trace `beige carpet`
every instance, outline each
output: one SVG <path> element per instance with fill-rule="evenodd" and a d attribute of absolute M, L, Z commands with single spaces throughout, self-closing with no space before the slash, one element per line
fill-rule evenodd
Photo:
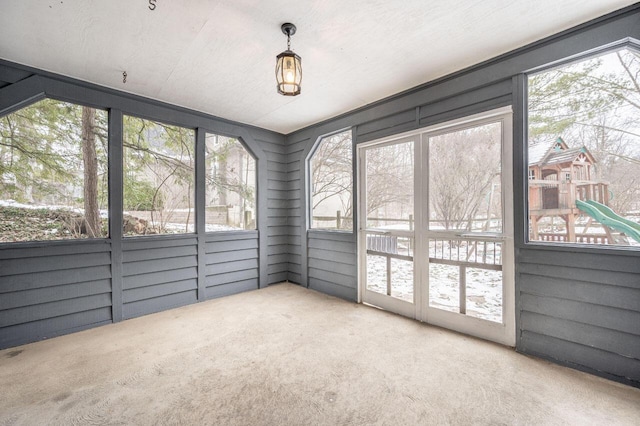
<path fill-rule="evenodd" d="M 202 303 L 20 347 L 0 351 L 0 425 L 91 424 L 131 425 L 180 424 L 298 425 L 305 424 L 349 425 L 486 424 L 564 424 L 587 425 L 638 424 L 640 417 L 640 390 L 514 353 L 510 349 L 429 326 L 365 306 L 349 303 L 289 284 L 280 284 L 269 288 Z"/>

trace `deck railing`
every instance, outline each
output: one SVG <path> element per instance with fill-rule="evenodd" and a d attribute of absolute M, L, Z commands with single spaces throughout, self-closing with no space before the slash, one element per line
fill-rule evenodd
<path fill-rule="evenodd" d="M 595 244 L 609 244 L 609 237 L 605 234 L 576 234 L 576 241 L 574 241 L 578 243 Z M 538 233 L 538 241 L 555 242 L 568 242 L 567 235 L 563 233 Z"/>
<path fill-rule="evenodd" d="M 574 209 L 576 199 L 581 201 L 592 200 L 602 203 L 606 205 L 609 201 L 609 197 L 608 184 L 602 182 L 598 183 L 576 180 L 572 181 L 542 180 L 529 180 L 529 209 L 533 211 L 537 210 L 562 209 Z"/>
<path fill-rule="evenodd" d="M 480 236 L 450 237 L 438 237 L 429 239 L 428 255 L 429 263 L 450 265 L 459 267 L 459 313 L 466 314 L 466 278 L 467 268 L 484 269 L 498 271 L 502 271 L 502 255 L 503 241 L 495 237 Z M 366 242 L 368 255 L 385 257 L 387 274 L 386 281 L 386 294 L 391 296 L 391 259 L 398 259 L 413 262 L 414 258 L 413 248 L 414 244 L 413 237 L 386 234 L 382 232 L 373 232 L 367 231 Z"/>

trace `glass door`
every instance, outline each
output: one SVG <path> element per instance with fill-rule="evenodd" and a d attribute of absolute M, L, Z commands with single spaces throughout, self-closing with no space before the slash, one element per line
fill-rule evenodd
<path fill-rule="evenodd" d="M 515 306 L 513 245 L 512 134 L 512 115 L 509 107 L 468 117 L 359 147 L 359 223 L 358 227 L 359 273 L 359 296 L 361 301 L 410 317 L 472 335 L 509 345 L 515 345 Z"/>
<path fill-rule="evenodd" d="M 511 115 L 507 114 L 462 124 L 441 130 L 423 134 L 423 168 L 427 184 L 423 191 L 423 211 L 428 212 L 422 239 L 425 250 L 419 259 L 425 270 L 423 284 L 427 289 L 422 318 L 427 322 L 509 345 L 515 344 L 515 329 L 513 325 L 513 262 L 511 166 Z"/>
<path fill-rule="evenodd" d="M 416 298 L 414 280 L 414 253 L 415 247 L 414 222 L 414 186 L 415 152 L 416 144 L 414 138 L 406 138 L 366 148 L 361 154 L 361 201 L 360 217 L 363 218 L 360 233 L 361 245 L 361 279 L 365 283 L 361 287 L 361 298 L 363 302 L 414 318 L 416 314 Z"/>

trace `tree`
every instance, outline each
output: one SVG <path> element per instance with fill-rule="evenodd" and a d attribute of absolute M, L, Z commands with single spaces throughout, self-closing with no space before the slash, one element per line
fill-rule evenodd
<path fill-rule="evenodd" d="M 38 205 L 63 206 L 71 210 L 84 208 L 82 219 L 78 221 L 70 212 L 62 222 L 58 238 L 77 237 L 81 231 L 91 237 L 105 236 L 100 219 L 100 205 L 107 203 L 106 113 L 90 108 L 50 99 L 46 99 L 0 118 L 0 198 Z"/>
<path fill-rule="evenodd" d="M 348 131 L 322 138 L 310 160 L 312 201 L 312 211 L 316 215 L 323 213 L 335 214 L 336 209 L 340 209 L 343 218 L 352 218 L 353 187 L 352 144 L 351 132 Z M 351 226 L 349 221 L 344 222 L 343 228 Z"/>
<path fill-rule="evenodd" d="M 101 224 L 98 202 L 98 163 L 95 142 L 96 137 L 94 128 L 95 126 L 95 109 L 87 107 L 82 107 L 82 153 L 84 169 L 84 216 L 86 232 L 90 237 L 94 238 L 100 236 Z"/>
<path fill-rule="evenodd" d="M 499 122 L 486 125 L 438 135 L 429 139 L 429 195 L 431 219 L 441 222 L 445 229 L 461 229 L 472 230 L 474 222 L 480 218 L 485 219 L 485 229 L 492 216 L 501 219 L 500 196 L 494 196 L 494 187 L 500 187 L 501 166 L 501 126 Z"/>
<path fill-rule="evenodd" d="M 168 233 L 177 231 L 166 228 L 172 220 L 183 225 L 186 233 L 192 221 L 193 193 L 195 178 L 194 160 L 195 136 L 194 130 L 130 116 L 125 116 L 123 121 L 124 129 L 123 135 L 124 161 L 123 167 L 124 179 L 124 204 L 135 206 L 145 205 L 149 209 L 149 222 L 139 233 Z M 142 187 L 151 191 L 144 191 L 147 196 L 141 199 L 136 189 Z M 186 210 L 186 216 L 176 219 L 176 209 Z"/>
<path fill-rule="evenodd" d="M 366 165 L 367 217 L 374 215 L 379 218 L 388 219 L 384 222 L 390 223 L 390 218 L 405 219 L 413 213 L 414 194 L 413 189 L 414 163 L 414 142 L 408 142 L 372 148 L 366 151 Z"/>

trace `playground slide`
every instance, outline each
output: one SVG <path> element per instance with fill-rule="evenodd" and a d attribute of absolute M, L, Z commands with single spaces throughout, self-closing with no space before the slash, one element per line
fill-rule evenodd
<path fill-rule="evenodd" d="M 583 211 L 602 224 L 621 232 L 632 238 L 638 242 L 640 242 L 640 224 L 624 218 L 618 215 L 609 207 L 592 200 L 588 200 L 584 202 L 576 199 L 576 207 Z"/>

